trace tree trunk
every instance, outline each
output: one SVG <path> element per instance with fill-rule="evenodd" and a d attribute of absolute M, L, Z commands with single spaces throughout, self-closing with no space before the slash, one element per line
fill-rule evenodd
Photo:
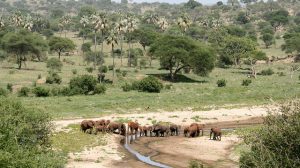
<path fill-rule="evenodd" d="M 95 31 L 94 42 L 95 46 L 94 47 L 94 55 L 95 53 L 94 60 L 94 69 L 96 69 L 96 52 L 97 42 L 97 38 L 96 33 Z"/>
<path fill-rule="evenodd" d="M 17 56 L 18 58 L 18 62 L 17 60 L 18 64 L 18 69 L 20 70 L 22 66 L 22 61 L 21 56 Z"/>
<path fill-rule="evenodd" d="M 59 57 L 59 61 L 61 58 L 61 51 L 58 52 Z"/>
<path fill-rule="evenodd" d="M 171 81 L 174 81 L 174 77 L 176 75 L 174 75 L 171 67 L 169 70 L 170 71 L 170 75 Z"/>
<path fill-rule="evenodd" d="M 111 53 L 113 58 L 113 78 L 114 80 L 115 72 L 115 65 L 114 52 L 114 45 L 112 43 L 112 49 Z"/>
<path fill-rule="evenodd" d="M 128 49 L 129 47 L 128 52 L 128 66 L 131 67 L 131 57 L 130 53 L 131 55 L 130 50 L 130 42 L 128 42 Z"/>
<path fill-rule="evenodd" d="M 123 59 L 122 61 L 123 55 L 123 38 L 121 34 L 120 43 L 121 53 L 120 58 L 121 56 L 121 68 L 123 65 Z"/>
<path fill-rule="evenodd" d="M 104 42 L 103 44 L 104 40 L 103 35 L 104 34 L 102 30 L 101 33 L 101 39 L 102 37 L 101 41 L 102 39 L 101 44 L 101 53 L 103 53 L 103 48 Z"/>

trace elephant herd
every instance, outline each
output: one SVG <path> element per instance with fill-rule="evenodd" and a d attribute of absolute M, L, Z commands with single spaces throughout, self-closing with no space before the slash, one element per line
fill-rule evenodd
<path fill-rule="evenodd" d="M 83 120 L 80 125 L 81 126 L 81 130 L 86 133 L 86 132 L 91 134 L 94 130 L 95 135 L 99 132 L 106 133 L 104 132 L 109 132 L 113 133 L 117 131 L 118 129 L 118 134 L 125 136 L 126 134 L 136 135 L 139 133 L 139 137 L 145 136 L 149 136 L 164 137 L 169 135 L 172 136 L 178 136 L 180 133 L 181 127 L 182 126 L 173 124 L 167 125 L 159 124 L 155 124 L 151 126 L 144 126 L 140 125 L 137 121 L 131 121 L 127 123 L 127 131 L 126 130 L 126 126 L 124 123 L 116 122 L 110 122 L 110 120 L 105 120 L 101 119 L 103 120 L 92 121 L 94 120 Z M 194 137 L 203 136 L 203 134 L 205 126 L 204 124 L 192 123 L 190 126 L 184 127 L 183 132 L 185 137 Z M 213 140 L 217 140 L 221 141 L 221 139 L 222 133 L 220 128 L 211 128 L 210 131 L 210 139 L 213 138 Z"/>

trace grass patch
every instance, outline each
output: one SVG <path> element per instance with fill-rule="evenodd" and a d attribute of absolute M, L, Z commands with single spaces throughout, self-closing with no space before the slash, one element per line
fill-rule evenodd
<path fill-rule="evenodd" d="M 97 146 L 105 145 L 107 142 L 104 134 L 100 134 L 96 135 L 92 134 L 87 134 L 80 131 L 80 129 L 79 124 L 73 124 L 66 127 L 66 129 L 71 131 L 66 132 L 62 131 L 54 134 L 51 138 L 53 145 L 54 148 L 61 151 L 65 153 L 75 152 L 79 152 L 84 150 L 86 148 L 91 148 Z"/>

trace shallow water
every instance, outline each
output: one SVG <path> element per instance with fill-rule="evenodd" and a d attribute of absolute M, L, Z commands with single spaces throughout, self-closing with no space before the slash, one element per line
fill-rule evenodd
<path fill-rule="evenodd" d="M 150 165 L 162 168 L 171 168 L 171 167 L 152 160 L 151 160 L 150 156 L 145 156 L 136 151 L 130 147 L 130 143 L 131 143 L 138 137 L 132 136 L 126 136 L 125 139 L 124 146 L 127 151 L 136 156 L 137 159 L 141 161 Z"/>

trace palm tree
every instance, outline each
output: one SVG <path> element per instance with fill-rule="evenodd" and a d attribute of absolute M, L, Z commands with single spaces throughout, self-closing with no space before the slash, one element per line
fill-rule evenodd
<path fill-rule="evenodd" d="M 82 16 L 80 20 L 80 24 L 83 26 L 83 30 L 89 23 L 89 17 L 87 16 Z M 84 44 L 85 36 L 84 31 L 82 36 L 84 37 L 82 37 L 83 41 L 82 44 Z"/>
<path fill-rule="evenodd" d="M 138 20 L 133 17 L 129 15 L 128 14 L 125 20 L 126 25 L 125 28 L 126 32 L 128 35 L 128 45 L 129 49 L 128 52 L 129 50 L 128 55 L 128 66 L 131 67 L 131 58 L 130 54 L 131 46 L 131 40 L 130 33 L 131 33 L 138 28 L 137 27 Z"/>
<path fill-rule="evenodd" d="M 0 20 L 0 29 L 4 28 L 5 27 L 5 23 L 3 17 L 1 15 Z"/>
<path fill-rule="evenodd" d="M 107 37 L 106 39 L 107 45 L 111 45 L 111 54 L 113 58 L 113 78 L 115 75 L 115 67 L 114 52 L 114 46 L 118 44 L 118 39 L 117 34 L 115 30 L 111 30 L 111 31 Z"/>
<path fill-rule="evenodd" d="M 20 11 L 16 11 L 13 15 L 12 13 L 11 20 L 14 25 L 14 26 L 19 27 L 21 27 L 23 23 L 23 20 L 22 15 Z"/>
<path fill-rule="evenodd" d="M 157 22 L 157 24 L 162 31 L 165 31 L 169 26 L 169 25 L 166 19 L 163 17 L 164 18 L 159 18 Z"/>
<path fill-rule="evenodd" d="M 60 21 L 61 27 L 62 25 L 63 30 L 65 30 L 65 39 L 66 37 L 66 30 L 67 26 L 71 23 L 71 17 L 67 15 L 65 16 L 63 16 Z"/>
<path fill-rule="evenodd" d="M 123 66 L 123 59 L 122 61 L 123 55 L 123 44 L 124 34 L 126 31 L 126 22 L 125 24 L 124 20 L 120 19 L 115 25 L 115 30 L 119 37 L 120 43 L 120 47 L 121 53 L 120 58 L 121 56 L 121 66 Z"/>
<path fill-rule="evenodd" d="M 23 28 L 28 30 L 31 31 L 33 26 L 33 21 L 32 17 L 28 14 L 23 20 Z"/>
<path fill-rule="evenodd" d="M 182 16 L 178 18 L 177 23 L 177 24 L 180 28 L 182 32 L 182 36 L 190 26 L 192 23 L 192 22 L 187 15 L 182 15 Z"/>
<path fill-rule="evenodd" d="M 96 55 L 97 39 L 97 33 L 100 29 L 101 25 L 101 17 L 97 14 L 93 14 L 93 16 L 92 14 L 90 18 L 91 22 L 90 23 L 92 24 L 94 31 L 94 51 Z M 94 61 L 94 70 L 96 67 L 96 56 L 95 54 Z"/>
<path fill-rule="evenodd" d="M 107 14 L 103 12 L 99 14 L 99 15 L 101 19 L 100 24 L 101 38 L 102 38 L 101 42 L 102 40 L 101 45 L 101 51 L 103 54 L 103 46 L 104 42 L 103 44 L 104 38 L 104 34 L 108 29 L 108 20 L 106 15 Z"/>

